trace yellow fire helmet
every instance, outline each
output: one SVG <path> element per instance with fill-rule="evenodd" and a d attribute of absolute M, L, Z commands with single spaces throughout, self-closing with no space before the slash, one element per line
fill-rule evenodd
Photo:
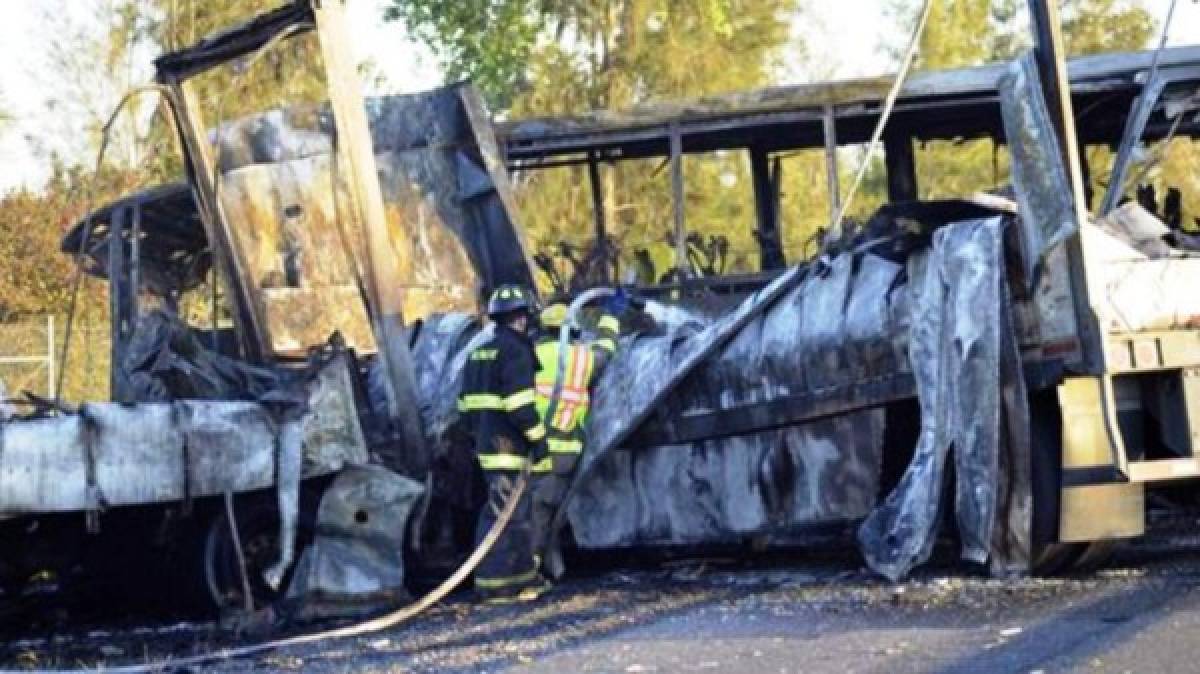
<path fill-rule="evenodd" d="M 560 302 L 555 302 L 546 307 L 541 313 L 540 318 L 542 324 L 545 328 L 554 329 L 560 328 L 566 321 L 568 309 L 567 304 Z"/>

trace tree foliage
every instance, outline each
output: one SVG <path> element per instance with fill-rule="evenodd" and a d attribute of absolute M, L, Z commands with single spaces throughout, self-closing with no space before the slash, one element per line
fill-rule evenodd
<path fill-rule="evenodd" d="M 6 260 L 0 275 L 0 322 L 49 313 L 62 313 L 67 307 L 75 268 L 72 258 L 60 252 L 60 241 L 63 235 L 92 208 L 98 207 L 130 190 L 138 183 L 139 177 L 127 171 L 107 170 L 98 175 L 80 168 L 68 168 L 58 165 L 44 190 L 36 192 L 24 187 L 0 196 L 0 259 Z"/>
<path fill-rule="evenodd" d="M 494 105 L 504 106 L 511 103 L 512 94 L 528 85 L 527 66 L 542 32 L 548 29 L 554 10 L 541 0 L 485 0 L 481 2 L 462 2 L 454 0 L 425 0 L 417 2 L 396 2 L 386 10 L 385 19 L 403 21 L 411 35 L 434 49 L 449 80 L 471 79 Z M 563 14 L 573 14 L 581 9 L 567 2 Z"/>

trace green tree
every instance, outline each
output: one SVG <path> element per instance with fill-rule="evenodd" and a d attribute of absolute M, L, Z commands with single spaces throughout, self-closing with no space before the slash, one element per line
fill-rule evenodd
<path fill-rule="evenodd" d="M 1070 0 L 1063 5 L 1063 33 L 1068 53 L 1073 56 L 1144 49 L 1155 32 L 1156 22 L 1147 10 L 1140 5 L 1121 0 Z"/>

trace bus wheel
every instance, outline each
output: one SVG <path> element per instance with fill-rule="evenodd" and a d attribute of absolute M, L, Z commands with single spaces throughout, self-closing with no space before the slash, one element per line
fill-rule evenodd
<path fill-rule="evenodd" d="M 1073 569 L 1082 572 L 1091 572 L 1103 567 L 1110 561 L 1115 551 L 1120 548 L 1121 541 L 1116 539 L 1094 541 L 1084 544 L 1085 549 L 1081 553 L 1073 562 Z"/>
<path fill-rule="evenodd" d="M 1062 435 L 1061 413 L 1055 388 L 1032 393 L 1030 397 L 1029 410 L 1030 417 L 1031 489 L 1033 515 L 1031 539 L 1030 572 L 1035 575 L 1046 576 L 1062 573 L 1069 569 L 1085 551 L 1087 544 L 1058 542 L 1059 511 L 1061 495 L 1062 453 L 1061 443 Z"/>
<path fill-rule="evenodd" d="M 290 583 L 295 564 L 306 541 L 312 541 L 311 521 L 306 521 L 302 508 L 297 534 L 296 552 L 292 567 L 284 577 L 278 590 L 271 588 L 264 579 L 263 573 L 279 559 L 279 518 L 277 506 L 273 498 L 252 498 L 235 500 L 235 516 L 254 607 L 259 608 L 281 599 Z M 241 569 L 230 526 L 224 508 L 220 508 L 209 527 L 203 548 L 203 573 L 209 597 L 218 610 L 241 608 L 245 606 Z"/>

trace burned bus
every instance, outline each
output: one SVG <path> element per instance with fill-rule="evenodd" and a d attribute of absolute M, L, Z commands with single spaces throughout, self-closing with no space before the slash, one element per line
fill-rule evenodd
<path fill-rule="evenodd" d="M 927 558 L 945 512 L 953 512 L 964 557 L 1002 572 L 1050 571 L 1096 560 L 1110 541 L 1143 532 L 1146 485 L 1196 477 L 1189 387 L 1198 364 L 1193 299 L 1169 291 L 1199 273 L 1186 230 L 1147 198 L 1125 202 L 1143 174 L 1141 146 L 1196 138 L 1200 48 L 1086 57 L 1069 63 L 1070 96 L 1055 102 L 1053 73 L 1031 57 L 979 68 L 916 74 L 904 84 L 891 115 L 881 121 L 888 81 L 868 80 L 790 87 L 577 118 L 492 122 L 468 84 L 405 96 L 358 99 L 336 3 L 296 2 L 156 61 L 183 150 L 188 182 L 139 192 L 93 212 L 67 235 L 62 248 L 109 285 L 113 332 L 112 403 L 54 404 L 5 422 L 0 455 L 0 508 L 6 541 L 2 580 L 14 590 L 45 569 L 62 575 L 88 561 L 92 539 L 136 540 L 187 557 L 210 598 L 222 607 L 312 596 L 398 598 L 415 575 L 442 576 L 466 558 L 481 497 L 478 470 L 454 403 L 464 358 L 481 330 L 479 299 L 500 282 L 539 283 L 546 294 L 632 282 L 646 301 L 626 319 L 618 355 L 597 382 L 585 454 L 559 519 L 579 550 L 714 544 L 797 545 L 815 528 L 852 527 L 869 566 L 898 579 Z M 862 144 L 883 120 L 887 201 L 855 227 L 828 233 L 807 250 L 790 251 L 780 185 L 789 152 L 824 152 L 831 223 L 839 199 L 838 147 Z M 190 80 L 315 27 L 328 75 L 329 103 L 282 108 L 227 122 L 199 105 Z M 674 266 L 629 280 L 608 255 L 602 172 L 644 158 L 666 167 L 674 209 L 663 223 Z M 685 156 L 744 153 L 752 175 L 753 219 L 727 228 L 753 234 L 758 268 L 729 273 L 716 263 L 723 246 L 690 234 L 684 204 Z M 562 266 L 551 251 L 534 250 L 518 217 L 523 174 L 565 165 L 586 166 L 596 224 L 587 264 Z M 1000 190 L 923 199 L 915 168 L 923 142 L 987 139 L 1009 167 Z M 1059 142 L 1064 128 L 1083 146 L 1112 148 L 1107 180 L 1086 179 Z M 202 286 L 226 299 L 208 303 L 212 316 L 189 322 L 183 298 Z M 1109 186 L 1106 194 L 1083 195 L 1082 183 Z"/>

